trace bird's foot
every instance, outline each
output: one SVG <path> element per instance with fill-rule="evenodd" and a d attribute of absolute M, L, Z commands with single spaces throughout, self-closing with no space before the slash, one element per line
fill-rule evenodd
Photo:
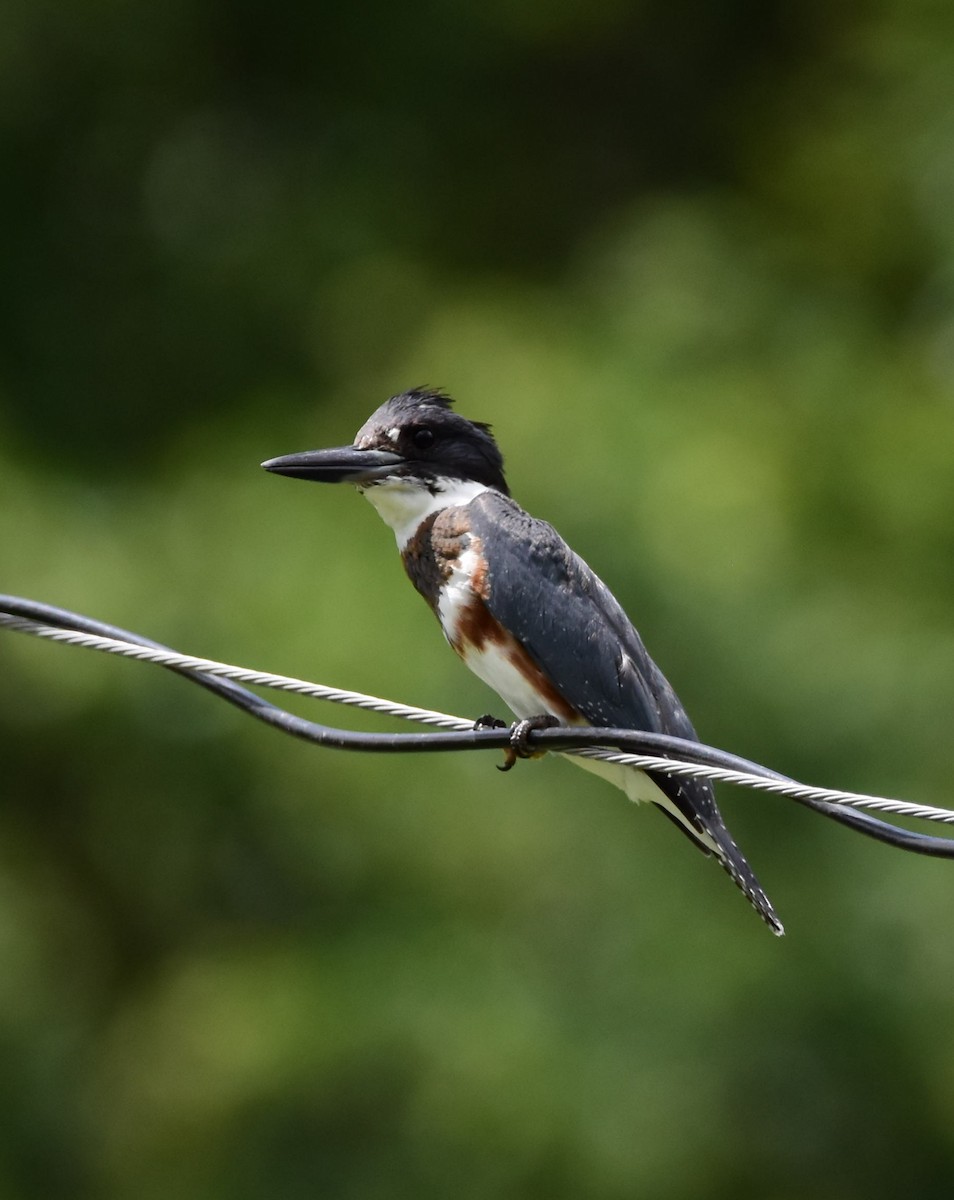
<path fill-rule="evenodd" d="M 561 721 L 549 714 L 541 714 L 536 716 L 515 722 L 511 727 L 510 745 L 505 752 L 505 761 L 503 765 L 498 765 L 498 770 L 505 772 L 511 770 L 518 759 L 526 759 L 541 756 L 544 751 L 534 751 L 530 749 L 528 742 L 528 735 L 533 731 L 558 726 Z"/>
<path fill-rule="evenodd" d="M 508 724 L 507 722 L 495 717 L 491 714 L 487 713 L 482 715 L 476 719 L 473 726 L 474 730 L 507 728 Z"/>

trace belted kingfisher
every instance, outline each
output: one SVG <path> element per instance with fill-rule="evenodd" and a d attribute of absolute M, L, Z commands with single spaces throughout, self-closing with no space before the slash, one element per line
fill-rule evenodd
<path fill-rule="evenodd" d="M 643 641 L 608 588 L 550 525 L 527 514 L 510 496 L 500 451 L 487 424 L 467 420 L 453 410 L 451 398 L 439 391 L 419 387 L 388 399 L 359 430 L 351 446 L 293 454 L 268 460 L 262 466 L 273 473 L 314 481 L 355 484 L 394 532 L 408 577 L 436 614 L 446 638 L 465 664 L 500 696 L 518 718 L 651 731 L 696 740 L 696 734 L 677 696 L 645 649 Z M 576 756 L 570 760 L 610 781 L 634 801 L 655 803 L 704 853 L 714 856 L 776 935 L 785 932 L 770 902 L 727 829 L 708 781 L 679 778 Z"/>

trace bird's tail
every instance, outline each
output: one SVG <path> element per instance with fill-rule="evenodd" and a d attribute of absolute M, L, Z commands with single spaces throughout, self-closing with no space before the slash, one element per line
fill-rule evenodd
<path fill-rule="evenodd" d="M 722 867 L 766 924 L 776 936 L 784 936 L 784 927 L 776 913 L 772 904 L 751 867 L 735 842 L 725 825 L 721 823 L 721 827 L 710 831 L 715 847 L 710 851 Z M 710 849 L 701 843 L 703 849 Z"/>
<path fill-rule="evenodd" d="M 752 869 L 732 838 L 717 807 L 711 783 L 699 778 L 679 778 L 658 772 L 644 771 L 587 758 L 571 757 L 570 761 L 620 787 L 634 803 L 652 802 L 701 850 L 716 859 L 772 932 L 778 936 L 784 935 L 784 928 Z"/>
<path fill-rule="evenodd" d="M 723 829 L 727 845 L 720 851 L 716 852 L 716 857 L 722 867 L 775 935 L 783 937 L 785 930 L 761 884 L 727 830 Z"/>
<path fill-rule="evenodd" d="M 780 920 L 754 871 L 745 860 L 744 854 L 726 832 L 728 847 L 724 853 L 716 853 L 716 857 L 726 873 L 777 938 L 785 934 L 785 927 Z"/>
<path fill-rule="evenodd" d="M 684 813 L 667 804 L 656 802 L 660 809 L 703 852 L 715 858 L 766 924 L 776 936 L 784 936 L 784 928 L 757 877 L 726 827 L 713 803 L 704 829 L 689 821 Z"/>

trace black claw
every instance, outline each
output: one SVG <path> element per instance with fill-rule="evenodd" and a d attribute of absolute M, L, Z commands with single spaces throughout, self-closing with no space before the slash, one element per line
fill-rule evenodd
<path fill-rule="evenodd" d="M 541 752 L 536 752 L 530 749 L 528 740 L 529 734 L 533 731 L 558 726 L 561 722 L 550 714 L 541 714 L 536 716 L 515 722 L 511 728 L 510 744 L 505 753 L 505 761 L 503 765 L 498 765 L 497 769 L 503 772 L 511 770 L 517 760 L 535 757 Z"/>
<path fill-rule="evenodd" d="M 476 719 L 473 726 L 474 730 L 507 728 L 508 723 L 493 716 L 492 714 L 486 713 Z"/>

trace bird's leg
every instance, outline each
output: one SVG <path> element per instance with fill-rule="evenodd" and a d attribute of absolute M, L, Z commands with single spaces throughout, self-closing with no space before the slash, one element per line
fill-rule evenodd
<path fill-rule="evenodd" d="M 505 753 L 505 761 L 503 765 L 498 765 L 498 771 L 509 771 L 518 759 L 526 759 L 540 756 L 545 751 L 534 751 L 529 748 L 528 741 L 528 734 L 533 731 L 558 726 L 561 722 L 550 714 L 540 714 L 533 717 L 516 721 L 511 728 L 510 744 Z"/>

